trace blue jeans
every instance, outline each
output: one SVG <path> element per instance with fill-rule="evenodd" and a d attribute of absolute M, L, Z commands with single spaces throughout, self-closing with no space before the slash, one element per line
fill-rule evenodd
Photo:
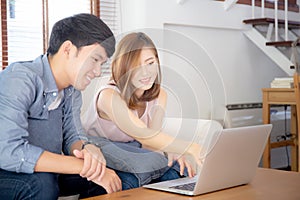
<path fill-rule="evenodd" d="M 80 198 L 85 198 L 99 195 L 103 194 L 107 194 L 106 193 L 105 189 L 96 184 L 92 182 L 82 178 L 78 175 L 61 175 L 59 176 L 60 196 L 66 196 L 80 194 Z M 132 174 L 115 170 L 115 171 L 121 180 L 122 182 L 122 190 L 126 190 L 134 188 L 136 188 L 140 185 L 138 183 L 138 179 Z"/>
<path fill-rule="evenodd" d="M 179 172 L 176 170 L 172 168 L 171 168 L 165 172 L 162 176 L 157 179 L 152 180 L 151 183 L 153 183 L 165 181 L 177 179 L 185 176 L 180 176 Z"/>
<path fill-rule="evenodd" d="M 11 172 L 0 169 L 0 199 L 7 200 L 17 199 L 24 200 L 57 200 L 58 196 L 64 196 L 80 194 L 80 198 L 92 197 L 97 195 L 106 194 L 106 191 L 100 186 L 77 175 L 59 175 L 51 173 L 38 173 L 28 174 Z M 115 171 L 122 181 L 123 190 L 134 188 L 138 187 L 138 182 L 137 178 L 133 175 L 128 173 Z"/>
<path fill-rule="evenodd" d="M 59 188 L 57 182 L 58 175 L 49 173 L 36 173 L 32 174 L 18 173 L 6 171 L 0 169 L 0 199 L 11 200 L 11 199 L 34 200 L 39 200 L 41 199 L 46 200 L 50 200 L 57 199 L 59 194 Z"/>
<path fill-rule="evenodd" d="M 142 186 L 146 184 L 151 183 L 154 181 L 171 180 L 180 177 L 177 172 L 179 172 L 179 166 L 177 162 L 171 167 L 173 170 L 168 167 L 168 159 L 163 155 L 159 153 L 143 148 L 141 144 L 137 141 L 127 142 L 114 142 L 102 137 L 96 137 L 90 136 L 89 138 L 91 142 L 95 143 L 96 145 L 100 147 L 103 154 L 106 159 L 107 165 L 110 168 L 121 171 L 134 174 L 139 182 L 139 186 Z"/>

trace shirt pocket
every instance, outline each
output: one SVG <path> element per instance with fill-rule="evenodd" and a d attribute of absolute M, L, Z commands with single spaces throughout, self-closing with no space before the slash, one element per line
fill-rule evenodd
<path fill-rule="evenodd" d="M 45 101 L 41 100 L 38 100 L 36 101 L 32 104 L 28 110 L 28 118 L 31 119 L 48 119 L 48 115 L 49 115 L 48 109 L 46 105 Z"/>

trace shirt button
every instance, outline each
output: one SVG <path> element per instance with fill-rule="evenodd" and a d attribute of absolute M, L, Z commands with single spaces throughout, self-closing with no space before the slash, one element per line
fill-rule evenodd
<path fill-rule="evenodd" d="M 23 162 L 26 160 L 23 158 L 20 160 Z"/>
<path fill-rule="evenodd" d="M 45 106 L 47 105 L 43 105 L 43 108 L 47 107 Z"/>
<path fill-rule="evenodd" d="M 69 93 L 68 96 L 71 96 L 73 91 L 72 90 L 71 88 L 68 89 Z"/>
<path fill-rule="evenodd" d="M 54 92 L 52 94 L 54 97 L 58 95 L 56 94 L 58 93 Z"/>

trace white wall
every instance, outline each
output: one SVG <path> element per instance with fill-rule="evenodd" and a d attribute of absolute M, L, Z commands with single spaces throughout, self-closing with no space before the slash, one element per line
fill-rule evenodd
<path fill-rule="evenodd" d="M 122 24 L 122 31 L 126 33 L 132 31 L 143 31 L 152 37 L 158 48 L 162 62 L 164 86 L 170 94 L 167 115 L 176 117 L 180 116 L 196 118 L 204 118 L 223 119 L 226 104 L 262 102 L 261 88 L 268 87 L 273 78 L 287 75 L 283 71 L 246 37 L 243 33 L 251 28 L 251 26 L 242 24 L 242 20 L 251 18 L 251 7 L 246 5 L 235 5 L 228 11 L 224 11 L 223 2 L 210 0 L 187 0 L 181 5 L 175 0 L 121 0 Z M 300 19 L 300 13 L 289 13 L 289 19 Z M 265 14 L 273 18 L 273 11 L 267 9 Z M 259 7 L 255 10 L 259 17 Z M 281 11 L 279 17 L 284 16 Z"/>

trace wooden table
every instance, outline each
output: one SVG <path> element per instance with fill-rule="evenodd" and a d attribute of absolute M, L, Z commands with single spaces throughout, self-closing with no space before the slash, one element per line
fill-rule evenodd
<path fill-rule="evenodd" d="M 300 139 L 298 136 L 299 134 L 300 128 L 297 128 L 296 99 L 295 92 L 294 88 L 262 88 L 263 96 L 263 124 L 267 124 L 271 123 L 270 118 L 270 109 L 271 105 L 291 105 L 291 129 L 290 131 L 292 135 L 291 139 L 284 141 L 274 142 L 270 143 L 270 137 L 266 145 L 265 150 L 263 154 L 263 167 L 270 168 L 271 155 L 270 153 L 271 149 L 288 145 L 291 146 L 291 165 L 292 171 L 299 171 L 300 163 L 299 165 L 300 160 L 298 156 L 300 156 L 299 150 L 297 144 L 299 144 L 298 140 Z"/>
<path fill-rule="evenodd" d="M 142 188 L 133 189 L 99 196 L 86 199 L 87 200 L 112 200 L 116 199 L 127 200 L 194 200 L 192 199 L 211 200 L 221 199 L 224 200 L 270 200 L 300 200 L 300 173 L 296 172 L 281 171 L 279 170 L 262 168 L 258 168 L 256 175 L 252 181 L 252 182 L 246 185 L 240 186 L 219 191 L 201 195 L 195 196 L 194 197 L 181 195 Z"/>

